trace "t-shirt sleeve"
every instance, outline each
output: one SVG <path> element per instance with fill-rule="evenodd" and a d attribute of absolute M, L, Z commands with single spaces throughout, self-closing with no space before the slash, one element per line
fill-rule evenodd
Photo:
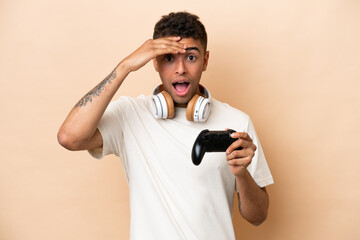
<path fill-rule="evenodd" d="M 99 123 L 98 128 L 103 140 L 103 146 L 99 148 L 95 149 L 87 150 L 95 159 L 100 159 L 107 155 L 112 154 L 119 156 L 120 154 L 121 147 L 123 143 L 123 128 L 125 123 L 124 120 L 124 115 L 121 106 L 121 100 L 116 100 L 118 101 L 111 102 L 104 113 Z"/>
<path fill-rule="evenodd" d="M 249 118 L 248 126 L 246 131 L 252 139 L 254 144 L 257 146 L 257 149 L 251 163 L 248 167 L 248 170 L 250 174 L 259 187 L 264 187 L 266 186 L 274 183 L 273 178 L 272 176 L 269 168 L 262 148 L 254 127 L 252 122 Z M 236 188 L 237 191 L 237 184 L 235 184 Z"/>

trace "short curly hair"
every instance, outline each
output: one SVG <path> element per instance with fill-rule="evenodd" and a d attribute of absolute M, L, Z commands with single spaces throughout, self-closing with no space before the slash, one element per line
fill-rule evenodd
<path fill-rule="evenodd" d="M 183 38 L 192 38 L 196 40 L 200 40 L 205 52 L 207 48 L 207 34 L 204 25 L 200 22 L 199 17 L 193 14 L 186 12 L 174 12 L 163 16 L 156 24 L 154 28 L 153 39 L 161 38 L 162 37 L 179 36 Z"/>

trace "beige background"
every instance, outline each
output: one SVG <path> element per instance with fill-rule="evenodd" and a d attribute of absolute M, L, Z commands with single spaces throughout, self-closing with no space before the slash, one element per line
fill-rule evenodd
<path fill-rule="evenodd" d="M 0 104 L 1 108 L 0 141 L 1 150 L 0 169 L 0 240 L 66 239 L 70 240 L 127 239 L 129 230 L 129 205 L 127 188 L 120 160 L 111 155 L 100 161 L 92 159 L 86 152 L 69 152 L 58 145 L 56 138 L 57 130 L 69 111 L 82 96 L 106 76 L 122 58 L 128 55 L 152 35 L 153 26 L 160 16 L 171 11 L 186 10 L 198 14 L 205 25 L 209 36 L 210 63 L 202 81 L 217 99 L 228 102 L 251 116 L 258 132 L 276 183 L 268 188 L 271 202 L 268 220 L 260 227 L 253 227 L 235 214 L 234 223 L 237 239 L 291 239 L 360 239 L 359 137 L 360 131 L 360 93 L 360 1 L 353 0 L 307 1 L 244 1 L 189 1 L 123 1 L 107 0 L 103 1 L 37 0 L 30 1 L 2 0 L 0 4 L 0 77 L 1 85 Z M 115 96 L 125 95 L 136 96 L 142 93 L 149 94 L 159 81 L 152 65 L 148 65 L 130 76 Z"/>

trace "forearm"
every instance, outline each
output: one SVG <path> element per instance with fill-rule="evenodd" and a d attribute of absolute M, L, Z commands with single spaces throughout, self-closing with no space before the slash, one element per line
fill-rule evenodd
<path fill-rule="evenodd" d="M 59 143 L 65 147 L 72 150 L 77 150 L 82 148 L 82 145 L 91 139 L 95 132 L 103 114 L 114 95 L 128 74 L 129 72 L 124 64 L 121 62 L 107 77 L 83 97 L 82 97 L 71 111 L 60 128 L 58 134 Z"/>
<path fill-rule="evenodd" d="M 268 210 L 269 202 L 268 195 L 265 188 L 260 188 L 253 179 L 248 171 L 245 171 L 243 175 L 239 176 L 236 176 L 236 180 L 239 193 L 239 205 L 241 215 L 247 220 L 254 225 L 259 225 L 266 219 Z"/>
<path fill-rule="evenodd" d="M 179 42 L 181 38 L 179 37 L 170 37 L 166 38 L 153 39 L 148 40 L 134 52 L 124 59 L 107 77 L 88 93 L 77 103 L 68 116 L 61 127 L 58 133 L 58 140 L 61 145 L 70 150 L 79 150 L 88 149 L 88 147 L 100 147 L 103 139 L 99 140 L 99 136 L 96 132 L 97 127 L 106 108 L 114 95 L 124 80 L 130 72 L 135 71 L 142 67 L 152 59 L 153 59 L 160 55 L 171 54 L 169 53 L 176 54 L 180 52 L 185 53 L 186 45 Z"/>

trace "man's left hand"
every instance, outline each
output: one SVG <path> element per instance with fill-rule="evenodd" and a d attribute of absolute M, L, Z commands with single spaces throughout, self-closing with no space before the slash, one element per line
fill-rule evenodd
<path fill-rule="evenodd" d="M 247 133 L 243 132 L 236 132 L 231 134 L 232 139 L 233 138 L 237 138 L 239 140 L 237 140 L 230 145 L 226 151 L 228 165 L 231 167 L 231 170 L 234 175 L 239 177 L 243 176 L 246 172 L 248 167 L 252 161 L 252 159 L 254 156 L 257 148 L 253 141 Z M 235 150 L 240 147 L 242 147 L 242 150 Z"/>

